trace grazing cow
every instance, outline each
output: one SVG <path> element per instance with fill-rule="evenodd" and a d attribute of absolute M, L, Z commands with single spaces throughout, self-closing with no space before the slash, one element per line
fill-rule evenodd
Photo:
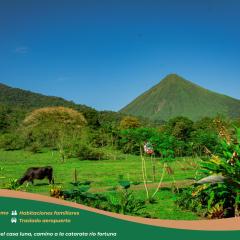
<path fill-rule="evenodd" d="M 34 184 L 34 179 L 45 179 L 43 178 L 47 177 L 49 181 L 49 184 L 54 184 L 53 173 L 53 168 L 51 166 L 48 166 L 44 167 L 34 167 L 28 168 L 24 175 L 21 179 L 18 180 L 18 182 L 21 186 L 25 181 L 32 182 L 30 183 Z"/>

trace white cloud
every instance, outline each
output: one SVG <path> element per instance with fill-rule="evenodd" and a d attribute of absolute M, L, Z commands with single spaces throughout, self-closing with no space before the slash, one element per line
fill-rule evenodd
<path fill-rule="evenodd" d="M 14 52 L 20 54 L 24 54 L 28 53 L 29 49 L 27 46 L 18 46 L 20 47 L 16 47 Z"/>

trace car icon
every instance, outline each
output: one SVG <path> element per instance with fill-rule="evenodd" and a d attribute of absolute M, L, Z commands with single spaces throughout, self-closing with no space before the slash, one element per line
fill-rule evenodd
<path fill-rule="evenodd" d="M 11 223 L 17 223 L 17 218 L 13 217 L 15 218 L 11 218 Z"/>

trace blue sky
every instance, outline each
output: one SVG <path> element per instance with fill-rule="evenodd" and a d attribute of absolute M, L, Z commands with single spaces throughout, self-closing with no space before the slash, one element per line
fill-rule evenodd
<path fill-rule="evenodd" d="M 77 0 L 44 0 L 40 1 L 30 0 L 0 0 L 0 82 L 13 86 L 45 94 L 58 96 L 102 110 L 118 110 L 146 90 L 156 84 L 166 75 L 170 73 L 175 73 L 204 87 L 240 99 L 240 1 L 236 0 L 140 0 L 136 1 L 132 0 Z"/>

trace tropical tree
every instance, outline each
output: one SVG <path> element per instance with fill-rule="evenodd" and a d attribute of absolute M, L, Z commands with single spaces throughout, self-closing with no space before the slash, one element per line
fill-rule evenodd
<path fill-rule="evenodd" d="M 129 116 L 127 116 L 123 118 L 120 123 L 120 129 L 128 129 L 141 127 L 139 126 L 141 125 L 139 119 L 135 117 Z"/>
<path fill-rule="evenodd" d="M 65 150 L 67 146 L 74 138 L 78 137 L 81 133 L 82 128 L 87 124 L 86 120 L 83 115 L 79 112 L 75 110 L 69 108 L 63 107 L 45 107 L 33 111 L 24 119 L 23 124 L 23 129 L 27 138 L 29 142 L 38 142 L 43 145 L 45 145 L 57 147 L 60 153 L 62 161 L 64 161 L 66 154 Z"/>
<path fill-rule="evenodd" d="M 219 144 L 219 140 L 218 136 L 216 132 L 210 130 L 198 129 L 191 133 L 191 137 L 190 142 L 191 140 L 192 146 L 191 144 L 192 155 L 196 155 L 200 156 L 206 154 L 206 151 L 211 151 L 209 152 L 216 153 L 218 150 Z"/>
<path fill-rule="evenodd" d="M 186 141 L 188 140 L 193 129 L 193 122 L 189 119 L 185 117 L 183 117 L 179 116 L 181 117 L 177 117 L 170 120 L 169 121 L 167 124 L 166 129 L 167 132 L 175 137 L 179 140 Z"/>

